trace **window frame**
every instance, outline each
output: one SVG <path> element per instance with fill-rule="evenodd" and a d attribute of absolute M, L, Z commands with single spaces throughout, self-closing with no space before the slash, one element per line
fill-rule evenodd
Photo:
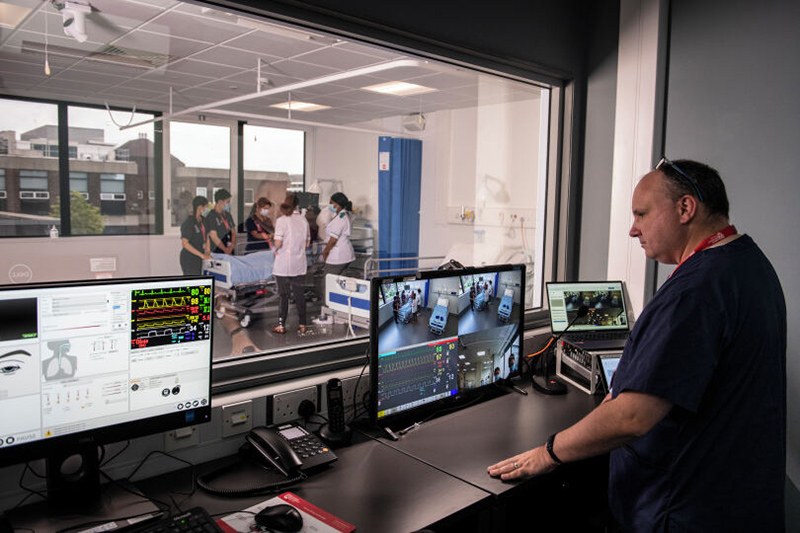
<path fill-rule="evenodd" d="M 66 207 L 61 209 L 61 229 L 59 233 L 59 237 L 109 237 L 104 234 L 80 235 L 72 235 L 70 216 L 70 198 L 69 170 L 70 162 L 77 160 L 77 147 L 68 145 L 68 109 L 72 107 L 105 110 L 106 106 L 102 104 L 89 104 L 73 101 L 0 94 L 0 99 L 14 101 L 22 101 L 40 104 L 55 105 L 57 109 L 58 153 L 58 178 L 60 205 Z M 163 179 L 162 164 L 163 142 L 161 129 L 154 126 L 153 186 L 156 192 L 156 205 L 163 205 Z M 148 233 L 128 233 L 121 235 L 114 235 L 114 238 L 129 236 L 156 236 L 164 234 L 163 218 L 164 214 L 164 208 L 154 210 L 155 221 L 153 231 Z M 136 113 L 149 114 L 160 118 L 164 113 L 157 111 L 136 109 Z M 109 106 L 110 111 L 125 112 L 132 112 L 135 110 L 114 106 Z M 0 237 L 0 243 L 4 240 L 21 238 L 17 236 Z M 25 238 L 48 238 L 50 235 L 25 236 Z M 69 157 L 74 149 L 76 157 Z M 51 157 L 46 154 L 42 157 Z"/>
<path fill-rule="evenodd" d="M 257 9 L 239 4 L 238 8 L 257 15 L 315 29 L 356 41 L 404 52 L 512 80 L 547 87 L 550 91 L 550 106 L 546 144 L 545 215 L 542 286 L 565 268 L 567 238 L 571 232 L 566 226 L 566 207 L 560 204 L 569 200 L 570 165 L 562 165 L 562 161 L 572 161 L 571 126 L 574 108 L 570 99 L 565 106 L 565 96 L 571 99 L 574 94 L 572 82 L 543 74 L 530 65 L 513 64 L 500 58 L 480 56 L 470 51 L 454 47 L 440 48 L 424 40 L 406 36 L 400 37 L 339 19 L 333 19 L 303 11 L 301 21 L 295 16 L 287 17 L 284 11 L 293 9 L 268 1 Z M 366 364 L 369 337 L 341 341 L 260 354 L 244 359 L 223 360 L 213 364 L 212 387 L 215 394 L 248 388 Z M 525 310 L 524 340 L 532 336 L 533 331 L 549 325 L 548 313 L 542 290 L 542 307 Z M 304 177 L 315 174 L 309 153 L 313 153 L 313 132 L 306 135 L 306 166 Z M 240 121 L 238 156 L 242 157 L 241 139 L 244 121 Z M 287 126 L 269 124 L 267 120 L 247 123 L 282 128 Z M 243 164 L 238 167 L 240 185 L 244 183 Z M 230 7 L 216 3 L 222 10 Z M 240 194 L 240 211 L 244 200 Z"/>

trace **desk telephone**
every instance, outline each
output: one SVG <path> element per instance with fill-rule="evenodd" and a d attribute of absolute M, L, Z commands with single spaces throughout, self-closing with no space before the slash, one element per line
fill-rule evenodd
<path fill-rule="evenodd" d="M 250 449 L 245 452 L 250 454 L 258 461 L 265 461 L 287 477 L 294 477 L 303 472 L 325 465 L 337 460 L 337 456 L 314 435 L 303 428 L 292 423 L 286 423 L 273 428 L 259 427 L 255 428 L 245 437 Z"/>
<path fill-rule="evenodd" d="M 337 456 L 314 435 L 293 422 L 269 428 L 265 427 L 256 427 L 245 437 L 246 442 L 240 447 L 239 462 L 245 464 L 254 461 L 270 470 L 276 470 L 287 479 L 256 486 L 239 487 L 235 486 L 231 487 L 230 481 L 224 486 L 217 485 L 215 481 L 220 476 L 231 476 L 231 465 L 227 465 L 197 478 L 198 485 L 208 492 L 230 496 L 245 496 L 283 489 L 295 483 L 305 480 L 308 471 L 328 464 L 337 460 Z"/>

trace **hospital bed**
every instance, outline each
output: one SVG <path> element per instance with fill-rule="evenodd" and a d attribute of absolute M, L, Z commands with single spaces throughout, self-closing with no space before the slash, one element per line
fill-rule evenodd
<path fill-rule="evenodd" d="M 272 304 L 277 297 L 277 287 L 272 275 L 274 259 L 274 252 L 270 250 L 239 256 L 231 256 L 223 254 L 212 254 L 212 259 L 204 260 L 203 273 L 215 277 L 214 307 L 216 316 L 221 319 L 227 314 L 235 316 L 242 327 L 247 327 L 252 323 L 253 315 L 267 313 L 268 304 Z"/>
<path fill-rule="evenodd" d="M 412 317 L 412 312 L 411 301 L 409 300 L 403 305 L 402 305 L 398 312 L 398 318 L 401 322 L 405 323 L 409 323 Z"/>
<path fill-rule="evenodd" d="M 514 289 L 505 289 L 504 294 L 500 302 L 498 309 L 498 318 L 504 322 L 506 322 L 509 320 L 513 307 Z"/>
<path fill-rule="evenodd" d="M 433 310 L 429 323 L 429 330 L 436 335 L 441 335 L 446 327 L 449 313 L 448 308 L 449 300 L 446 298 L 438 298 L 437 303 Z"/>
<path fill-rule="evenodd" d="M 488 305 L 487 291 L 481 289 L 476 296 L 473 304 L 476 311 L 481 311 Z"/>

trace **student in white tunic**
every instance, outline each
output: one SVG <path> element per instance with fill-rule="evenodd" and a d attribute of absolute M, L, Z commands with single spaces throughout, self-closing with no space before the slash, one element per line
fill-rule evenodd
<path fill-rule="evenodd" d="M 343 192 L 337 192 L 331 197 L 329 209 L 336 214 L 326 227 L 327 243 L 322 255 L 325 265 L 324 270 L 325 274 L 331 273 L 339 275 L 355 260 L 355 252 L 350 240 L 351 234 L 351 221 L 352 203 Z"/>
<path fill-rule="evenodd" d="M 281 216 L 276 221 L 272 246 L 275 251 L 275 257 L 273 271 L 278 287 L 278 291 L 280 299 L 279 308 L 279 324 L 272 329 L 277 333 L 285 333 L 286 318 L 288 314 L 289 294 L 293 292 L 299 318 L 298 331 L 302 333 L 306 331 L 306 311 L 304 293 L 302 285 L 307 269 L 306 249 L 310 246 L 310 234 L 309 225 L 305 217 L 298 209 L 299 203 L 297 196 L 289 194 L 280 207 Z"/>

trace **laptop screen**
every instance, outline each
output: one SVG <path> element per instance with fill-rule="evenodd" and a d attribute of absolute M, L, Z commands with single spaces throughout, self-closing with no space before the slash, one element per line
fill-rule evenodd
<path fill-rule="evenodd" d="M 604 281 L 602 282 L 547 282 L 547 293 L 552 332 L 556 334 L 564 331 L 577 314 L 579 309 L 583 306 L 588 307 L 588 312 L 584 317 L 578 318 L 571 327 L 569 332 L 594 331 L 628 331 L 627 314 L 621 281 Z"/>

